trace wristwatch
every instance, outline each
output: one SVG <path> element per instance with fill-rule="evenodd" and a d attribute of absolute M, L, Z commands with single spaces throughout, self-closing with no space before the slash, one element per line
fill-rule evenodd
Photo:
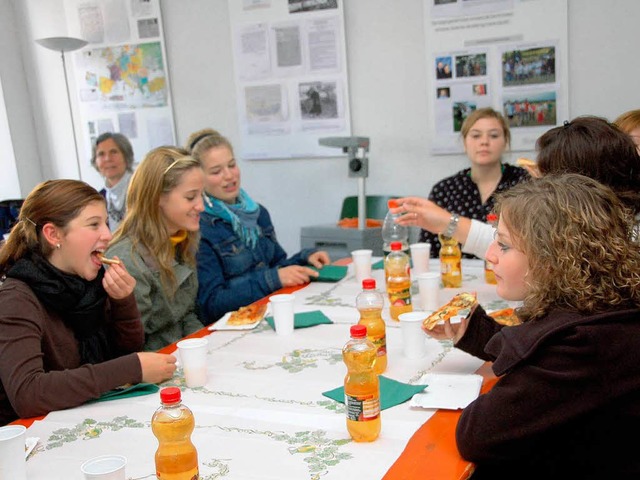
<path fill-rule="evenodd" d="M 460 218 L 459 214 L 453 213 L 452 212 L 449 223 L 446 230 L 442 233 L 443 236 L 451 238 L 455 232 L 456 229 Z"/>

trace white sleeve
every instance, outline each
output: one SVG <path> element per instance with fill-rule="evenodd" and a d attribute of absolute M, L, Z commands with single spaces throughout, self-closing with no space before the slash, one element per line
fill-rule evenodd
<path fill-rule="evenodd" d="M 486 251 L 493 240 L 493 233 L 494 229 L 492 225 L 488 224 L 472 219 L 467 239 L 464 245 L 462 245 L 462 252 L 475 255 L 484 260 Z"/>

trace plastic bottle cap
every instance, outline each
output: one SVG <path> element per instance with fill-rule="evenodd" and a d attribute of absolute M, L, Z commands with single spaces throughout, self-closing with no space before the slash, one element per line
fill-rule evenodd
<path fill-rule="evenodd" d="M 389 201 L 388 199 L 388 208 L 398 208 L 399 206 L 398 202 L 394 199 L 390 199 Z"/>
<path fill-rule="evenodd" d="M 362 288 L 368 290 L 377 288 L 376 287 L 376 281 L 375 279 L 367 278 L 369 279 L 364 279 L 362 282 Z"/>
<path fill-rule="evenodd" d="M 177 387 L 165 387 L 160 392 L 160 398 L 162 403 L 170 404 L 180 402 L 181 398 L 181 390 Z"/>
<path fill-rule="evenodd" d="M 402 243 L 398 241 L 393 241 L 395 242 L 391 242 L 390 247 L 391 250 L 393 251 L 402 249 Z"/>
<path fill-rule="evenodd" d="M 367 329 L 365 325 L 361 325 L 357 324 L 358 325 L 352 325 L 350 329 L 350 333 L 351 337 L 356 338 L 361 338 L 366 337 Z"/>

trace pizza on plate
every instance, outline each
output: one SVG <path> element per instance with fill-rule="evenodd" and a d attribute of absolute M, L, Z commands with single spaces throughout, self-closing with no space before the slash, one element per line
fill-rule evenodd
<path fill-rule="evenodd" d="M 259 304 L 254 303 L 244 307 L 242 307 L 237 310 L 232 312 L 226 324 L 235 326 L 252 324 L 261 320 L 266 312 L 267 307 L 267 303 Z"/>
<path fill-rule="evenodd" d="M 521 323 L 520 319 L 517 316 L 513 308 L 507 308 L 499 310 L 489 313 L 489 314 L 496 322 L 502 325 L 508 326 L 517 325 Z"/>
<path fill-rule="evenodd" d="M 469 309 L 477 303 L 477 299 L 475 293 L 467 293 L 463 292 L 455 296 L 447 303 L 434 312 L 423 321 L 423 326 L 431 331 L 438 322 L 450 319 L 455 316 L 461 311 Z"/>

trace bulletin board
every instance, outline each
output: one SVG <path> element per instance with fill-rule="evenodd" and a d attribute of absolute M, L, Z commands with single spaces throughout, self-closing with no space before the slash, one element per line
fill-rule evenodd
<path fill-rule="evenodd" d="M 83 145 L 79 147 L 83 157 L 90 158 L 93 144 L 99 135 L 106 132 L 118 132 L 124 134 L 132 143 L 136 163 L 140 162 L 149 150 L 162 145 L 175 145 L 176 137 L 171 101 L 169 78 L 159 0 L 65 0 L 65 12 L 72 31 L 81 32 L 81 37 L 90 43 L 74 54 L 75 81 Z"/>
<path fill-rule="evenodd" d="M 338 149 L 320 146 L 317 140 L 325 136 L 351 136 L 347 66 L 344 27 L 343 0 L 228 0 L 234 58 L 238 118 L 240 135 L 239 157 L 246 159 L 279 159 L 340 156 L 344 154 Z"/>
<path fill-rule="evenodd" d="M 427 54 L 429 111 L 428 128 L 432 139 L 431 150 L 433 154 L 463 153 L 463 145 L 460 136 L 461 124 L 469 113 L 478 108 L 491 107 L 503 114 L 509 123 L 512 138 L 511 151 L 534 151 L 536 140 L 542 133 L 569 118 L 568 79 L 568 17 L 567 0 L 425 0 L 425 37 Z"/>

